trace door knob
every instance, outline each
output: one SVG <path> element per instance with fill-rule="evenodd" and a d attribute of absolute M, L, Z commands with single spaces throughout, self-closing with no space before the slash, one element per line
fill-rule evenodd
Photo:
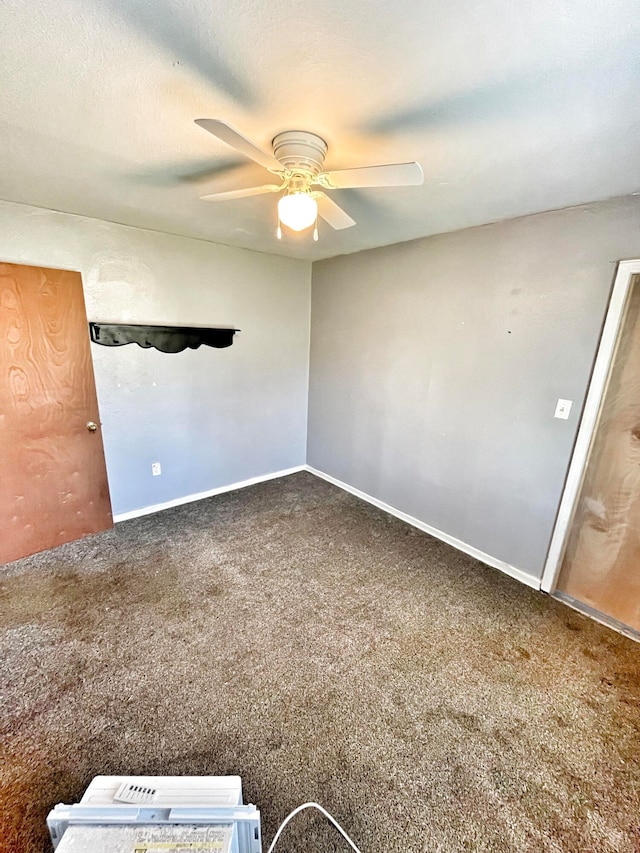
<path fill-rule="evenodd" d="M 91 421 L 89 421 L 86 426 L 87 430 L 91 432 L 95 432 L 97 429 L 97 424 Z"/>

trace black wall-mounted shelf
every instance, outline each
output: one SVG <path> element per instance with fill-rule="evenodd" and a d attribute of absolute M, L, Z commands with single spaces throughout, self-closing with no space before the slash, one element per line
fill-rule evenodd
<path fill-rule="evenodd" d="M 178 353 L 188 348 L 196 349 L 202 345 L 218 348 L 224 348 L 232 345 L 234 336 L 238 329 L 226 327 L 222 328 L 182 326 L 130 324 L 89 322 L 90 334 L 92 342 L 102 345 L 114 347 L 134 343 L 143 348 L 154 348 L 165 353 Z"/>

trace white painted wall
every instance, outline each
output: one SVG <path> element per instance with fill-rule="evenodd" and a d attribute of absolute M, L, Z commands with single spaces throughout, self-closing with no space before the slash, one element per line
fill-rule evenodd
<path fill-rule="evenodd" d="M 541 575 L 617 262 L 621 259 L 640 256 L 640 197 L 628 197 L 372 250 L 313 264 L 308 464 L 321 471 L 474 549 L 536 580 Z M 569 420 L 553 419 L 557 397 L 574 401 Z"/>
<path fill-rule="evenodd" d="M 204 348 L 171 356 L 131 345 L 120 349 L 92 346 L 114 512 L 120 515 L 296 467 L 305 463 L 421 523 L 533 581 L 540 577 L 617 260 L 640 255 L 640 197 L 629 197 L 368 251 L 314 263 L 310 383 L 309 378 L 309 325 L 311 270 L 310 263 L 0 201 L 0 260 L 81 270 L 89 319 L 236 326 L 243 330 L 226 350 Z M 575 401 L 569 421 L 552 419 L 557 397 Z M 151 462 L 162 462 L 163 476 L 151 477 Z M 307 390 L 310 432 L 306 447 Z"/>
<path fill-rule="evenodd" d="M 0 260 L 81 271 L 89 320 L 206 325 L 232 325 L 242 330 L 231 347 L 219 350 L 206 347 L 170 355 L 132 345 L 120 348 L 92 347 L 112 503 L 117 515 L 294 467 L 305 463 L 311 262 L 288 259 L 11 203 L 0 202 Z M 151 462 L 161 461 L 162 476 L 151 477 Z"/>

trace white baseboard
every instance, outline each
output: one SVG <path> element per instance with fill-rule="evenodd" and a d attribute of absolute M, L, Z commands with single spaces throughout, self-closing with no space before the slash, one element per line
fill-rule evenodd
<path fill-rule="evenodd" d="M 358 489 L 308 465 L 301 465 L 264 475 L 198 493 L 192 494 L 161 503 L 114 515 L 114 522 L 118 523 L 217 495 L 255 485 L 269 480 L 286 476 L 303 471 L 307 471 L 320 478 L 325 480 L 407 523 L 488 565 L 499 570 L 532 588 L 540 590 L 540 581 L 523 571 L 429 525 Z"/>
<path fill-rule="evenodd" d="M 517 568 L 453 537 L 399 510 L 388 504 L 321 471 L 306 464 L 304 469 L 407 523 L 488 565 L 499 570 L 536 590 L 540 590 L 540 580 Z"/>
<path fill-rule="evenodd" d="M 114 515 L 113 520 L 117 523 L 161 511 L 169 508 L 204 499 L 213 496 L 255 485 L 273 479 L 299 472 L 307 469 L 306 465 L 301 465 L 268 474 L 255 477 L 202 492 L 188 495 L 165 502 Z"/>

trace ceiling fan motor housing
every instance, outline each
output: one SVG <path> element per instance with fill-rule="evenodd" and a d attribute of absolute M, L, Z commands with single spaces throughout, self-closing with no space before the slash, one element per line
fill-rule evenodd
<path fill-rule="evenodd" d="M 316 176 L 322 171 L 325 157 L 327 152 L 327 144 L 322 138 L 312 133 L 304 131 L 286 131 L 274 137 L 272 144 L 275 157 L 286 169 L 295 174 Z"/>

